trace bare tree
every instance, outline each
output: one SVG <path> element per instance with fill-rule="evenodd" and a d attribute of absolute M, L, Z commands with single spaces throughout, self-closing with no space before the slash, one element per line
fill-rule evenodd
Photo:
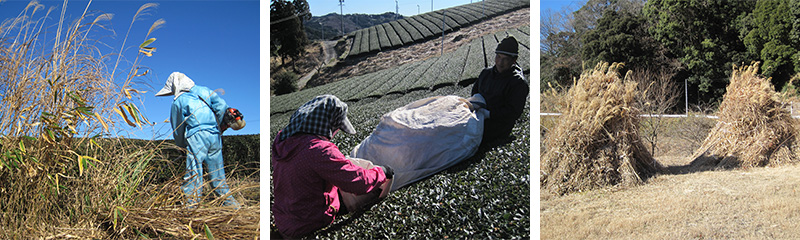
<path fill-rule="evenodd" d="M 646 70 L 636 70 L 629 73 L 627 77 L 638 82 L 639 91 L 642 93 L 641 97 L 637 102 L 637 106 L 643 114 L 649 115 L 649 117 L 643 118 L 642 122 L 645 126 L 642 138 L 651 145 L 651 152 L 655 157 L 658 146 L 659 135 L 666 130 L 666 123 L 663 114 L 665 114 L 676 105 L 680 96 L 681 96 L 678 85 L 672 79 L 676 71 L 674 68 L 663 68 L 658 70 L 644 69 Z"/>

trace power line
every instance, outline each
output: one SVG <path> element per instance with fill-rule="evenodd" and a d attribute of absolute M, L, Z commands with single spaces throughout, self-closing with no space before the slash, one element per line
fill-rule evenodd
<path fill-rule="evenodd" d="M 271 21 L 269 25 L 276 24 L 289 20 L 293 18 L 300 17 L 298 16 L 307 14 L 311 13 L 307 10 L 305 11 L 300 13 L 296 13 L 290 16 L 288 16 L 279 20 L 275 21 Z"/>

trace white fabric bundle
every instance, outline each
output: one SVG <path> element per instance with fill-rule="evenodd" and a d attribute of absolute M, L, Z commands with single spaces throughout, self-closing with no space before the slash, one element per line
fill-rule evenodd
<path fill-rule="evenodd" d="M 484 113 L 480 111 L 472 112 L 466 99 L 456 96 L 438 96 L 418 100 L 384 115 L 376 128 L 371 134 L 352 150 L 351 156 L 372 161 L 374 165 L 390 166 L 394 171 L 393 191 L 446 169 L 471 156 L 476 152 L 481 140 L 483 129 Z"/>

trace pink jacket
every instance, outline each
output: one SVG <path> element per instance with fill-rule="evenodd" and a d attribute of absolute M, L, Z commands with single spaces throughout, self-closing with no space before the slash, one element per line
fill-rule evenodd
<path fill-rule="evenodd" d="M 364 194 L 376 189 L 386 181 L 385 174 L 381 168 L 366 169 L 353 165 L 340 151 L 335 145 L 324 137 L 306 134 L 296 134 L 280 142 L 280 132 L 273 142 L 271 155 L 273 190 L 274 202 L 271 210 L 279 231 L 286 236 L 296 238 L 322 228 L 332 223 L 336 214 L 340 208 L 338 189 L 355 194 Z"/>

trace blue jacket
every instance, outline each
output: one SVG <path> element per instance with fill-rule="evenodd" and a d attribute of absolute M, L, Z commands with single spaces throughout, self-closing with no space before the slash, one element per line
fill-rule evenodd
<path fill-rule="evenodd" d="M 206 87 L 196 85 L 187 92 L 182 93 L 172 102 L 170 120 L 173 130 L 173 135 L 176 144 L 180 147 L 187 147 L 187 139 L 199 131 L 205 130 L 216 134 L 220 134 L 218 127 L 226 110 L 229 106 L 218 94 Z"/>

